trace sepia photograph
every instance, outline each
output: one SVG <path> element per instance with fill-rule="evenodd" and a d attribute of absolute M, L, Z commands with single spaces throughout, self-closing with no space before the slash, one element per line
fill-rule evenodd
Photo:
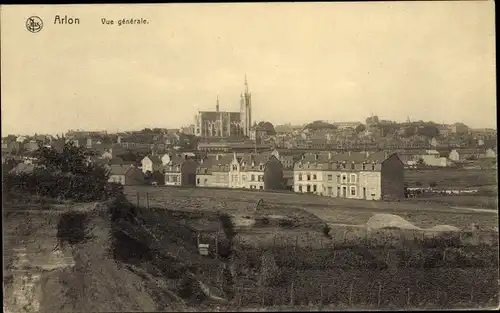
<path fill-rule="evenodd" d="M 3 295 L 5 313 L 112 312 L 333 311 L 498 310 L 500 289 L 497 151 L 495 16 L 494 1 L 398 1 L 35 5 L 0 5 Z"/>

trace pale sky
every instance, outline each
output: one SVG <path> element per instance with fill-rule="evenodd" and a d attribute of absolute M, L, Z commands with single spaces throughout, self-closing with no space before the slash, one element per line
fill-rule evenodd
<path fill-rule="evenodd" d="M 215 110 L 216 98 L 219 94 L 221 110 L 238 111 L 240 94 L 246 72 L 253 99 L 253 118 L 258 121 L 267 120 L 275 124 L 287 123 L 300 124 L 315 120 L 362 121 L 373 112 L 381 118 L 402 121 L 409 119 L 450 123 L 461 121 L 472 127 L 496 127 L 494 3 L 490 1 L 452 2 L 402 2 L 202 4 L 19 6 L 1 6 L 1 108 L 2 134 L 60 133 L 72 129 L 103 130 L 113 131 L 160 127 L 174 128 L 192 124 L 197 110 Z M 114 19 L 128 18 L 147 19 L 148 25 L 102 25 L 101 18 Z M 26 27 L 26 19 L 33 15 L 39 16 L 45 25 L 39 33 L 30 33 Z M 80 25 L 53 25 L 56 14 L 80 18 Z"/>

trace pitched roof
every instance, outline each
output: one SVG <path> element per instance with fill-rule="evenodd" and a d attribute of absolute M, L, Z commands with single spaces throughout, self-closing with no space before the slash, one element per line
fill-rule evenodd
<path fill-rule="evenodd" d="M 161 158 L 155 155 L 154 156 L 152 155 L 147 155 L 149 156 L 145 156 L 147 157 L 151 160 L 153 164 L 160 164 L 162 163 Z"/>
<path fill-rule="evenodd" d="M 122 165 L 110 165 L 110 174 L 113 175 L 127 175 L 133 168 L 132 166 Z"/>
<path fill-rule="evenodd" d="M 200 164 L 199 167 L 201 172 L 205 169 L 212 171 L 224 171 L 229 170 L 229 165 L 232 161 L 233 159 L 233 155 L 229 154 L 225 154 L 227 155 L 221 155 L 218 161 L 216 157 L 217 156 L 209 156 L 205 158 L 204 158 L 202 162 L 200 160 Z"/>

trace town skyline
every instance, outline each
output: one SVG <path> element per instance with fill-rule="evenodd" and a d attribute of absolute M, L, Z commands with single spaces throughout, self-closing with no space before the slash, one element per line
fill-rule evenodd
<path fill-rule="evenodd" d="M 103 130 L 110 132 L 156 127 L 178 128 L 192 124 L 197 111 L 214 111 L 218 96 L 221 111 L 237 111 L 246 73 L 252 98 L 253 122 L 268 121 L 274 124 L 303 124 L 318 120 L 362 122 L 373 113 L 382 119 L 403 122 L 408 118 L 450 124 L 461 122 L 473 128 L 496 128 L 494 17 L 493 2 L 392 3 L 266 4 L 233 4 L 130 6 L 76 6 L 63 8 L 68 16 L 78 16 L 83 24 L 70 28 L 57 28 L 48 21 L 61 7 L 35 6 L 39 16 L 46 21 L 46 29 L 35 35 L 26 32 L 24 10 L 14 6 L 2 8 L 2 23 L 14 26 L 2 29 L 2 134 L 62 133 L 70 129 Z M 99 23 L 102 16 L 117 17 L 124 15 L 142 16 L 152 22 L 148 25 L 107 29 Z"/>

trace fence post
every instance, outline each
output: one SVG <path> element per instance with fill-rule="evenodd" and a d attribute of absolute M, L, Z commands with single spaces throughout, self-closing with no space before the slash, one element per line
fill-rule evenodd
<path fill-rule="evenodd" d="M 215 240 L 215 249 L 216 259 L 218 259 L 218 242 L 219 228 L 216 233 Z"/>
<path fill-rule="evenodd" d="M 349 294 L 349 306 L 352 306 L 352 300 L 353 284 L 355 282 L 351 282 Z"/>
<path fill-rule="evenodd" d="M 408 286 L 407 291 L 407 307 L 411 306 L 410 305 L 410 289 Z"/>
<path fill-rule="evenodd" d="M 379 280 L 378 285 L 379 283 L 378 294 L 378 307 L 380 307 L 381 303 L 381 294 L 382 286 Z"/>
<path fill-rule="evenodd" d="M 293 307 L 294 301 L 294 294 L 293 292 L 294 284 L 292 281 L 290 291 L 290 305 L 292 305 Z"/>
<path fill-rule="evenodd" d="M 265 305 L 264 300 L 264 289 L 265 288 L 261 287 L 261 307 L 263 307 L 265 306 L 264 303 Z"/>
<path fill-rule="evenodd" d="M 321 283 L 320 286 L 320 305 L 323 305 L 324 301 L 323 294 L 323 287 Z"/>

